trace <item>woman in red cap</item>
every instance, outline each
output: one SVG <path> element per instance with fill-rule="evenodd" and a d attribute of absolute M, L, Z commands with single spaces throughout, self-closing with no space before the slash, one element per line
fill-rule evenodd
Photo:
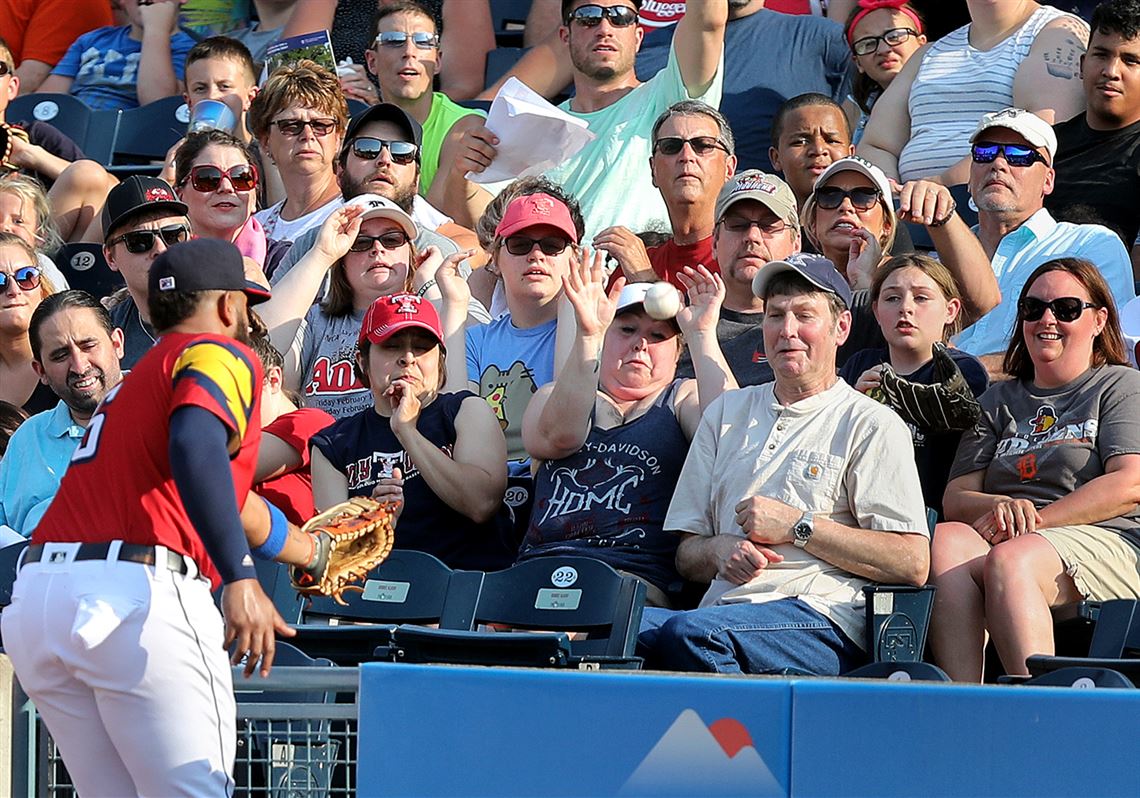
<path fill-rule="evenodd" d="M 486 402 L 466 389 L 444 393 L 449 374 L 445 341 L 452 341 L 453 357 L 461 357 L 462 325 L 469 290 L 456 269 L 456 260 L 448 259 L 436 275 L 444 297 L 446 325 L 428 299 L 402 292 L 380 297 L 368 308 L 359 332 L 355 371 L 374 399 L 372 407 L 342 419 L 312 438 L 312 469 L 314 503 L 319 511 L 356 495 L 403 502 L 394 546 L 428 552 L 455 569 L 498 570 L 514 562 L 515 546 L 509 542 L 510 516 L 503 504 L 506 481 L 506 447 L 501 428 Z"/>

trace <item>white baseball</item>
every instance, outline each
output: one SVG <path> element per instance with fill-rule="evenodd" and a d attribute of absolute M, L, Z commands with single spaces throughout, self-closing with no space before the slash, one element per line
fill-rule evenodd
<path fill-rule="evenodd" d="M 643 304 L 647 314 L 651 317 L 658 320 L 668 320 L 675 317 L 681 308 L 680 293 L 674 286 L 667 282 L 656 282 L 648 289 L 644 298 Z"/>

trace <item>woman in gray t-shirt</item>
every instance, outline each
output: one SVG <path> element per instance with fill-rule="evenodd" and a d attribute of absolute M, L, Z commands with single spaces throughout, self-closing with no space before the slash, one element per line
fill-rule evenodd
<path fill-rule="evenodd" d="M 936 661 L 954 680 L 981 681 L 987 631 L 992 636 L 1005 669 L 1009 674 L 1027 674 L 1026 656 L 1055 651 L 1050 607 L 1083 599 L 1140 598 L 1140 428 L 1134 410 L 1140 397 L 1140 373 L 1127 367 L 1117 312 L 1106 283 L 1092 262 L 1064 257 L 1039 266 L 1027 281 L 1018 301 L 1018 317 L 1003 365 L 1014 379 L 996 384 L 981 397 L 983 415 L 974 429 L 963 436 L 943 501 L 947 523 L 938 525 L 933 542 L 931 576 L 938 589 L 931 640 Z"/>

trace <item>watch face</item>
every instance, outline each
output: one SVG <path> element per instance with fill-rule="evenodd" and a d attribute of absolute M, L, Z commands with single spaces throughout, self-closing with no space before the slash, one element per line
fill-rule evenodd
<path fill-rule="evenodd" d="M 812 534 L 812 527 L 808 524 L 801 521 L 796 524 L 793 528 L 793 533 L 796 538 L 801 539 L 807 539 Z"/>

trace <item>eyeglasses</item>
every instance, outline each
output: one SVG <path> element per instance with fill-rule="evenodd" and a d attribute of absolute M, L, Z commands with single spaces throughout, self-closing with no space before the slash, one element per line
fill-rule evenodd
<path fill-rule="evenodd" d="M 977 142 L 972 146 L 971 153 L 973 163 L 986 164 L 993 162 L 1000 152 L 1010 166 L 1021 167 L 1027 167 L 1039 161 L 1046 164 L 1046 159 L 1036 150 L 1030 147 L 1016 144 L 1001 144 L 989 142 Z"/>
<path fill-rule="evenodd" d="M 392 251 L 404 245 L 409 241 L 409 237 L 401 230 L 393 230 L 377 236 L 359 234 L 350 246 L 349 251 L 358 253 L 371 251 L 375 242 L 379 242 L 385 250 Z"/>
<path fill-rule="evenodd" d="M 156 240 L 160 236 L 166 246 L 170 247 L 189 240 L 190 230 L 186 225 L 178 224 L 165 226 L 159 229 L 146 229 L 127 232 L 107 242 L 107 246 L 111 247 L 120 242 L 124 243 L 127 251 L 133 254 L 140 254 L 148 252 L 153 248 Z"/>
<path fill-rule="evenodd" d="M 580 6 L 572 11 L 567 17 L 567 24 L 573 21 L 584 27 L 594 27 L 599 25 L 603 19 L 608 19 L 611 25 L 615 27 L 627 27 L 636 23 L 639 15 L 636 10 L 628 6 L 604 6 L 592 4 Z"/>
<path fill-rule="evenodd" d="M 430 50 L 438 47 L 439 35 L 426 32 L 415 32 L 410 34 L 399 31 L 379 32 L 374 41 L 383 47 L 398 48 L 404 48 L 410 38 L 417 49 Z"/>
<path fill-rule="evenodd" d="M 907 41 L 910 37 L 919 35 L 917 31 L 909 28 L 896 28 L 884 32 L 881 36 L 870 36 L 855 40 L 852 44 L 852 49 L 855 54 L 861 56 L 869 55 L 877 51 L 880 42 L 886 43 L 889 47 L 900 45 Z"/>
<path fill-rule="evenodd" d="M 726 216 L 721 223 L 724 229 L 736 233 L 746 233 L 755 226 L 763 237 L 773 237 L 783 232 L 788 228 L 788 224 L 782 220 L 763 221 L 747 219 L 742 217 Z"/>
<path fill-rule="evenodd" d="M 1021 299 L 1018 304 L 1018 311 L 1022 320 L 1028 322 L 1036 322 L 1043 318 L 1045 310 L 1049 308 L 1057 322 L 1075 322 L 1087 308 L 1097 308 L 1095 304 L 1084 301 L 1076 297 L 1065 297 L 1057 298 L 1047 302 L 1035 297 L 1028 296 Z"/>
<path fill-rule="evenodd" d="M 853 207 L 859 210 L 869 210 L 883 197 L 880 189 L 867 187 L 858 187 L 848 190 L 835 186 L 823 186 L 815 190 L 814 194 L 818 207 L 829 210 L 838 208 L 845 198 L 850 200 Z"/>
<path fill-rule="evenodd" d="M 551 236 L 537 239 L 521 236 L 511 236 L 505 239 L 505 247 L 510 254 L 517 256 L 528 255 L 533 249 L 536 244 L 546 256 L 554 256 L 563 252 L 569 244 L 567 239 L 555 236 Z"/>
<path fill-rule="evenodd" d="M 414 143 L 403 141 L 393 141 L 370 137 L 358 137 L 351 142 L 351 151 L 355 156 L 364 160 L 374 160 L 379 158 L 384 148 L 388 149 L 391 160 L 396 164 L 405 165 L 412 163 L 417 157 L 419 149 Z"/>
<path fill-rule="evenodd" d="M 41 271 L 38 267 L 32 266 L 17 268 L 11 275 L 5 272 L 0 272 L 0 293 L 6 293 L 9 289 L 10 282 L 14 280 L 15 284 L 24 291 L 31 291 L 39 287 L 40 283 Z"/>
<path fill-rule="evenodd" d="M 694 138 L 664 137 L 657 139 L 654 143 L 654 151 L 668 156 L 672 156 L 680 153 L 686 143 L 690 145 L 694 153 L 699 156 L 704 156 L 718 149 L 728 154 L 728 148 L 720 139 L 710 136 L 699 136 Z"/>
<path fill-rule="evenodd" d="M 13 67 L 8 63 L 4 61 L 0 61 L 0 77 L 14 73 Z"/>
<path fill-rule="evenodd" d="M 239 164 L 224 170 L 218 166 L 210 165 L 198 165 L 191 168 L 187 179 L 184 183 L 189 182 L 193 189 L 199 192 L 208 193 L 216 191 L 220 186 L 223 177 L 228 179 L 234 191 L 241 192 L 253 190 L 258 185 L 258 174 L 255 166 L 251 164 Z"/>
<path fill-rule="evenodd" d="M 328 118 L 310 120 L 292 119 L 275 120 L 269 124 L 277 126 L 282 135 L 292 137 L 300 135 L 306 126 L 311 127 L 315 136 L 322 137 L 328 135 L 337 127 L 337 120 Z"/>

